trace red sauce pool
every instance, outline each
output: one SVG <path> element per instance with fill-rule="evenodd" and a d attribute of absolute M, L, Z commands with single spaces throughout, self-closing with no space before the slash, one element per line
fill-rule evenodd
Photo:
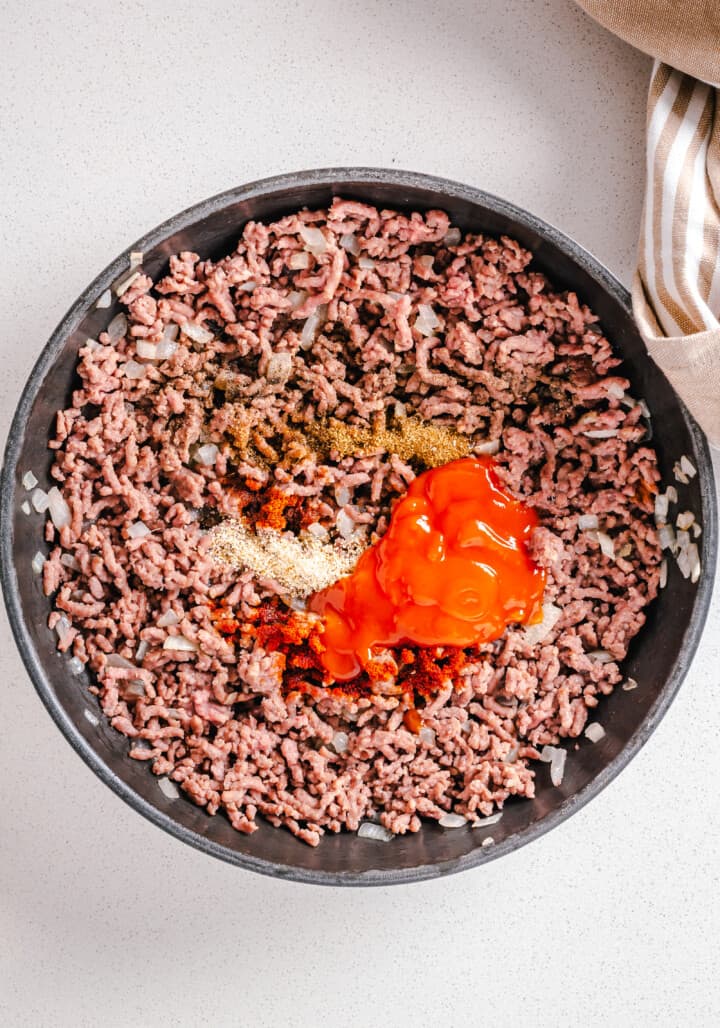
<path fill-rule="evenodd" d="M 353 573 L 311 597 L 307 607 L 324 618 L 320 661 L 331 680 L 346 681 L 361 673 L 373 661 L 373 648 L 407 645 L 460 647 L 487 642 L 499 637 L 510 623 L 531 623 L 539 621 L 546 575 L 527 554 L 527 539 L 538 523 L 536 513 L 503 490 L 497 478 L 491 457 L 468 458 L 454 461 L 418 476 L 394 507 L 387 532 L 379 542 L 362 554 Z"/>

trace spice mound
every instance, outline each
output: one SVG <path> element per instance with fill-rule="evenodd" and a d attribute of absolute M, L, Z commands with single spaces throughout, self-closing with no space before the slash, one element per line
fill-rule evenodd
<path fill-rule="evenodd" d="M 258 527 L 256 533 L 239 520 L 227 519 L 211 531 L 210 552 L 217 561 L 238 568 L 249 569 L 261 579 L 271 579 L 285 593 L 294 598 L 303 598 L 329 585 L 348 573 L 354 567 L 363 546 L 358 539 L 344 541 L 336 547 L 321 541 L 310 533 L 302 538 L 270 528 Z"/>
<path fill-rule="evenodd" d="M 322 662 L 332 681 L 349 680 L 371 665 L 376 648 L 408 645 L 465 647 L 497 639 L 510 623 L 530 623 L 540 620 L 545 574 L 528 555 L 527 542 L 538 521 L 536 514 L 500 487 L 491 457 L 456 460 L 416 478 L 394 508 L 388 530 L 378 544 L 363 553 L 353 573 L 311 598 L 308 609 L 323 616 L 325 623 Z"/>

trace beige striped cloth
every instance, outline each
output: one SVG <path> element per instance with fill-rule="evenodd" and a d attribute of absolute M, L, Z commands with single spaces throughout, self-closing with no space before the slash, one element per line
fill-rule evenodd
<path fill-rule="evenodd" d="M 608 28 L 656 58 L 650 82 L 647 123 L 646 186 L 637 271 L 633 285 L 633 305 L 635 316 L 651 357 L 657 362 L 714 444 L 720 446 L 720 0 L 578 0 L 589 13 Z"/>

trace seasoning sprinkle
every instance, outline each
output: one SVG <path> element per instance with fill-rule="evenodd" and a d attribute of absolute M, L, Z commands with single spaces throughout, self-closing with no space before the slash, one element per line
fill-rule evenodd
<path fill-rule="evenodd" d="M 393 427 L 388 428 L 383 425 L 371 428 L 352 426 L 333 419 L 308 427 L 306 431 L 313 444 L 329 452 L 336 452 L 342 457 L 368 452 L 384 451 L 395 454 L 403 460 L 417 459 L 428 467 L 437 467 L 466 456 L 470 451 L 471 441 L 450 428 L 414 417 L 399 416 L 395 418 Z"/>
<path fill-rule="evenodd" d="M 282 533 L 270 528 L 259 528 L 255 533 L 239 520 L 227 519 L 210 532 L 210 553 L 216 560 L 234 567 L 249 569 L 261 577 L 274 579 L 292 597 L 305 597 L 330 585 L 350 572 L 365 546 L 359 539 L 344 541 L 337 546 L 321 541 L 311 534 L 304 538 Z"/>

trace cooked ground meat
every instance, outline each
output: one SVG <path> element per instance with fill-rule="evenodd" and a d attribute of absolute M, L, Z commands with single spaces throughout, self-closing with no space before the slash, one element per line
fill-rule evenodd
<path fill-rule="evenodd" d="M 457 232 L 441 210 L 405 215 L 338 198 L 328 210 L 298 212 L 271 224 L 247 223 L 235 252 L 216 263 L 186 252 L 170 258 L 168 275 L 154 283 L 142 273 L 120 298 L 128 315 L 80 350 L 72 406 L 57 416 L 53 474 L 71 510 L 71 523 L 58 531 L 49 520 L 45 534 L 54 547 L 44 568 L 45 590 L 55 595 L 51 628 L 62 613 L 72 624 L 61 645 L 89 667 L 103 711 L 114 727 L 130 739 L 130 755 L 169 777 L 211 814 L 224 810 L 236 830 L 253 832 L 259 815 L 315 845 L 325 831 L 355 830 L 363 818 L 377 817 L 393 833 L 411 832 L 453 810 L 475 821 L 514 796 L 533 797 L 537 747 L 581 734 L 591 709 L 622 680 L 620 665 L 657 591 L 661 556 L 652 514 L 659 475 L 639 404 L 626 396 L 628 381 L 613 372 L 618 362 L 594 315 L 571 293 L 557 293 L 516 241 Z M 539 513 L 531 554 L 547 571 L 544 623 L 533 628 L 511 627 L 494 643 L 452 652 L 439 649 L 421 655 L 438 686 L 418 699 L 398 678 L 344 691 L 322 687 L 310 667 L 291 663 L 254 628 L 261 612 L 286 610 L 278 583 L 212 560 L 208 531 L 223 518 L 245 518 L 301 532 L 308 527 L 338 543 L 352 525 L 375 541 L 385 529 L 392 504 L 424 466 L 383 450 L 339 457 L 316 446 L 316 426 L 328 417 L 365 430 L 404 415 L 451 427 L 469 439 L 471 453 L 493 451 L 505 486 Z M 580 531 L 578 517 L 594 513 L 615 551 L 597 531 Z M 171 356 L 159 360 L 147 346 L 158 343 Z"/>

